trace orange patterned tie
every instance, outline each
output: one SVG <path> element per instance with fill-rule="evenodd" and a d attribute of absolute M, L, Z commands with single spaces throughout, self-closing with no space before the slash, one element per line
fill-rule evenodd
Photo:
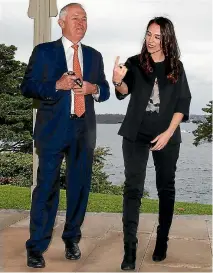
<path fill-rule="evenodd" d="M 74 110 L 75 114 L 79 117 L 82 116 L 85 112 L 85 100 L 84 95 L 75 95 L 74 93 Z M 82 74 L 80 65 L 78 55 L 78 48 L 79 46 L 75 44 L 71 47 L 74 49 L 73 63 L 73 69 L 76 75 L 76 77 L 81 79 L 82 81 Z"/>

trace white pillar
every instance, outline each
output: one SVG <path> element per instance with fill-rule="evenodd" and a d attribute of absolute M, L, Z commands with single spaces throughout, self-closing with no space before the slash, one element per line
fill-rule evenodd
<path fill-rule="evenodd" d="M 56 0 L 29 0 L 29 5 L 28 14 L 29 18 L 34 19 L 34 47 L 38 44 L 46 42 L 51 41 L 51 17 L 56 17 L 58 13 L 57 7 Z M 37 183 L 37 175 L 38 161 L 38 157 L 36 152 L 36 148 L 34 146 L 34 141 L 33 144 L 33 184 L 31 188 L 31 195 Z M 39 101 L 35 100 L 33 100 L 33 128 L 34 130 L 36 116 L 36 112 L 39 104 Z"/>

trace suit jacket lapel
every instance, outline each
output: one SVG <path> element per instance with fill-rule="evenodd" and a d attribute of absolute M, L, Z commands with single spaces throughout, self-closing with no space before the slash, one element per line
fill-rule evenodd
<path fill-rule="evenodd" d="M 61 39 L 60 39 L 56 41 L 55 42 L 55 46 L 56 60 L 56 64 L 58 72 L 57 74 L 59 73 L 62 77 L 62 74 L 68 71 L 67 65 L 66 58 L 63 45 Z"/>
<path fill-rule="evenodd" d="M 88 49 L 86 45 L 81 44 L 82 48 L 83 60 L 83 80 L 88 81 L 89 81 L 89 74 L 92 60 L 91 55 L 91 54 Z"/>

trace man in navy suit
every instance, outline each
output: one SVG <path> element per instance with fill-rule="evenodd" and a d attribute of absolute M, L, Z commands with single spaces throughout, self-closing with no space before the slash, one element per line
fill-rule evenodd
<path fill-rule="evenodd" d="M 105 78 L 102 56 L 97 50 L 79 43 L 86 33 L 87 25 L 86 12 L 80 4 L 72 3 L 63 7 L 60 13 L 58 22 L 62 30 L 63 37 L 57 41 L 41 44 L 35 47 L 31 56 L 21 87 L 22 93 L 26 97 L 40 100 L 34 132 L 35 146 L 38 152 L 39 162 L 37 177 L 37 185 L 33 192 L 30 219 L 30 239 L 26 242 L 27 254 L 27 263 L 29 267 L 38 268 L 45 267 L 45 261 L 42 254 L 47 249 L 50 242 L 58 206 L 60 189 L 59 176 L 61 164 L 65 155 L 66 160 L 67 202 L 66 220 L 62 237 L 65 244 L 65 258 L 73 260 L 79 259 L 81 254 L 78 244 L 81 238 L 81 232 L 80 228 L 84 220 L 90 187 L 92 171 L 92 164 L 96 138 L 96 124 L 94 106 L 94 101 L 102 102 L 108 99 L 110 95 L 108 83 Z M 81 87 L 76 82 L 76 77 L 83 83 Z M 68 71 L 74 71 L 76 75 L 69 75 Z M 77 104 L 79 97 L 82 101 Z"/>

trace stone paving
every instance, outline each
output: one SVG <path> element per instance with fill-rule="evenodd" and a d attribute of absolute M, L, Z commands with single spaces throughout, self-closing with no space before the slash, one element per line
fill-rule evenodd
<path fill-rule="evenodd" d="M 82 230 L 83 237 L 80 243 L 82 254 L 81 260 L 75 261 L 70 261 L 65 259 L 64 254 L 64 245 L 61 238 L 65 217 L 64 212 L 59 212 L 55 226 L 53 239 L 49 248 L 44 254 L 47 266 L 43 269 L 31 269 L 26 266 L 26 259 L 25 242 L 29 236 L 28 226 L 29 226 L 29 211 L 0 210 L 0 271 L 5 272 L 121 272 L 120 265 L 123 257 L 122 228 L 121 214 L 109 213 L 87 213 Z M 212 272 L 212 220 L 211 216 L 174 216 L 173 224 L 171 228 L 167 259 L 159 263 L 153 262 L 151 258 L 155 243 L 157 222 L 157 214 L 141 214 L 138 232 L 139 245 L 138 245 L 136 269 L 137 272 Z"/>

